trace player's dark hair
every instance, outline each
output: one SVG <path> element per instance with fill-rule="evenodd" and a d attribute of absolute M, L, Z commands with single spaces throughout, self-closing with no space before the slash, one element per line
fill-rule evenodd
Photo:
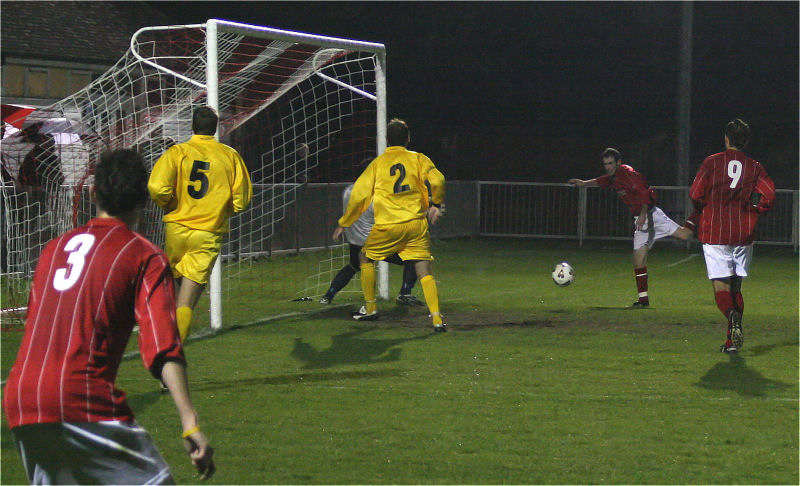
<path fill-rule="evenodd" d="M 619 162 L 621 159 L 621 154 L 617 149 L 608 147 L 604 150 L 602 154 L 603 159 L 604 158 L 609 157 L 613 158 L 615 162 Z"/>
<path fill-rule="evenodd" d="M 409 129 L 405 121 L 394 117 L 387 125 L 387 146 L 407 146 L 409 139 Z"/>
<path fill-rule="evenodd" d="M 193 133 L 201 135 L 213 135 L 217 132 L 218 117 L 214 109 L 208 106 L 202 106 L 194 110 L 192 120 L 192 129 Z"/>
<path fill-rule="evenodd" d="M 112 216 L 119 216 L 132 211 L 144 205 L 148 197 L 147 185 L 148 177 L 143 158 L 136 151 L 129 149 L 119 149 L 103 154 L 94 171 L 94 190 L 98 206 Z"/>
<path fill-rule="evenodd" d="M 738 149 L 743 149 L 748 144 L 750 137 L 750 129 L 747 123 L 738 118 L 729 122 L 726 126 L 725 131 L 725 135 L 728 139 L 730 145 Z"/>

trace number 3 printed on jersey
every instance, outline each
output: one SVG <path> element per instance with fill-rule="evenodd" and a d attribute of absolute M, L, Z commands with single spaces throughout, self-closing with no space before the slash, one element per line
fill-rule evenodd
<path fill-rule="evenodd" d="M 730 189 L 735 189 L 741 177 L 742 173 L 742 163 L 737 160 L 731 160 L 728 164 L 727 170 L 728 176 L 732 179 L 730 185 Z"/>
<path fill-rule="evenodd" d="M 72 287 L 80 277 L 86 262 L 86 256 L 92 247 L 95 241 L 95 237 L 90 234 L 79 234 L 72 237 L 64 247 L 64 251 L 69 254 L 67 261 L 67 267 L 57 269 L 53 280 L 53 287 L 59 291 L 65 291 Z"/>

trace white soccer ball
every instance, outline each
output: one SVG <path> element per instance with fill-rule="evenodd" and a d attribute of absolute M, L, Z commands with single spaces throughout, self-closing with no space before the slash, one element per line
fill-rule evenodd
<path fill-rule="evenodd" d="M 569 285 L 573 282 L 574 278 L 574 269 L 566 262 L 563 262 L 556 264 L 552 273 L 552 278 L 555 283 L 560 286 L 565 286 Z"/>

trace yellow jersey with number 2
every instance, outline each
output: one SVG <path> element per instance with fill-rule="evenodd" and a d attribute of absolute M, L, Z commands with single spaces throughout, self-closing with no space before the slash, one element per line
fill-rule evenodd
<path fill-rule="evenodd" d="M 213 136 L 193 135 L 189 141 L 175 145 L 167 150 L 158 160 L 153 168 L 148 184 L 148 189 L 152 198 L 165 212 L 163 221 L 180 224 L 189 228 L 216 233 L 225 233 L 229 231 L 228 217 L 245 209 L 250 202 L 252 195 L 252 185 L 246 165 L 236 150 L 215 140 Z"/>
<path fill-rule="evenodd" d="M 348 227 L 356 221 L 360 214 L 368 208 L 371 202 L 374 203 L 375 224 L 396 224 L 424 218 L 429 206 L 429 198 L 428 183 L 430 187 L 430 199 L 435 204 L 441 204 L 444 198 L 444 176 L 434 165 L 430 158 L 421 153 L 410 151 L 401 146 L 389 146 L 384 153 L 373 160 L 355 182 L 345 214 L 339 220 L 339 226 Z"/>

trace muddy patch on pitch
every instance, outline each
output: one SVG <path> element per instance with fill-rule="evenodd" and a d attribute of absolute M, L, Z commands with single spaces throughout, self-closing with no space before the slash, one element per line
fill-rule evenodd
<path fill-rule="evenodd" d="M 506 314 L 500 314 L 472 312 L 444 313 L 444 321 L 447 325 L 449 330 L 456 331 L 473 331 L 492 328 L 515 328 L 548 329 L 564 328 L 572 325 L 572 323 L 549 319 L 536 319 L 529 316 L 510 316 Z M 381 320 L 371 323 L 380 327 L 426 328 L 432 326 L 430 318 L 426 315 L 388 313 L 381 315 Z"/>

